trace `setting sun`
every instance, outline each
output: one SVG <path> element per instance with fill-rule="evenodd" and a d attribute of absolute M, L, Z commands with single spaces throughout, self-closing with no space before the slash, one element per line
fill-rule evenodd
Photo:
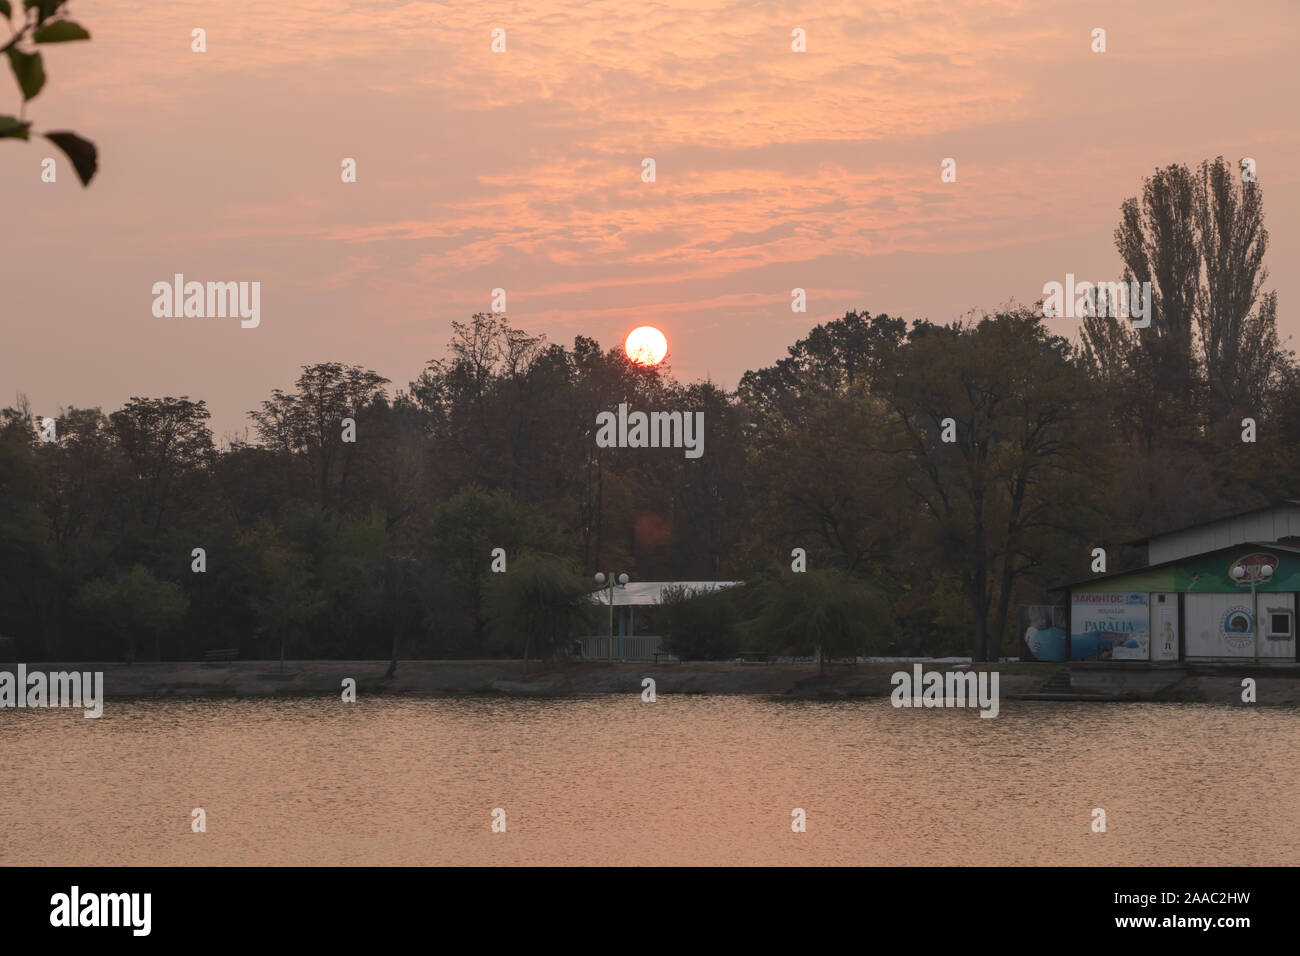
<path fill-rule="evenodd" d="M 663 361 L 667 353 L 667 339 L 661 331 L 651 326 L 643 326 L 635 329 L 628 335 L 625 344 L 625 350 L 628 357 L 634 363 L 647 366 L 656 365 Z"/>

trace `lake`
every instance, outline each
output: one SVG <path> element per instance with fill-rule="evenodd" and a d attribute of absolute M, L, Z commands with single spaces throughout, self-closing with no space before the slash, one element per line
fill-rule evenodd
<path fill-rule="evenodd" d="M 1087 704 L 1004 701 L 997 719 L 980 719 L 976 710 L 895 710 L 886 699 L 787 701 L 754 696 L 666 695 L 646 704 L 635 694 L 566 699 L 438 698 L 179 700 L 108 701 L 98 721 L 69 710 L 5 710 L 0 720 L 0 863 L 81 865 L 366 864 L 996 864 L 1181 865 L 1300 864 L 1300 715 L 1290 709 L 1255 710 L 1196 704 Z M 1092 809 L 1107 811 L 1107 833 L 1091 833 Z M 202 807 L 208 832 L 191 833 L 191 810 Z M 806 811 L 807 831 L 790 831 L 794 808 Z M 495 808 L 505 810 L 506 832 L 490 830 Z"/>

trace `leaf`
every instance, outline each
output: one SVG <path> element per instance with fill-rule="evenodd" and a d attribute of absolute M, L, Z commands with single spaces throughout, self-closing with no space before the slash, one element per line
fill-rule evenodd
<path fill-rule="evenodd" d="M 28 54 L 21 52 L 15 48 L 11 48 L 7 51 L 14 74 L 23 93 L 24 100 L 30 100 L 38 94 L 45 82 L 45 76 L 41 54 L 37 53 Z"/>
<path fill-rule="evenodd" d="M 90 34 L 81 26 L 71 21 L 63 20 L 49 22 L 37 29 L 33 36 L 34 43 L 51 43 L 90 39 Z"/>
<path fill-rule="evenodd" d="M 27 140 L 30 122 L 25 122 L 11 116 L 0 115 L 0 138 L 16 138 Z"/>
<path fill-rule="evenodd" d="M 64 0 L 24 0 L 24 9 L 29 9 L 36 8 L 38 11 L 38 24 L 42 23 L 55 12 Z"/>
<path fill-rule="evenodd" d="M 80 137 L 70 131 L 55 131 L 42 134 L 62 150 L 72 163 L 83 185 L 87 186 L 97 171 L 97 149 L 93 143 Z"/>

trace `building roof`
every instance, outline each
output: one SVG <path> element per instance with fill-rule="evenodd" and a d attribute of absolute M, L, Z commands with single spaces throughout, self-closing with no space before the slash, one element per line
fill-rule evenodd
<path fill-rule="evenodd" d="M 1300 548 L 1294 544 L 1277 542 L 1241 542 L 1193 555 L 1181 557 L 1156 564 L 1091 576 L 1086 579 L 1048 588 L 1047 591 L 1065 591 L 1119 577 L 1136 575 L 1185 563 L 1201 558 L 1225 552 L 1238 551 L 1248 548 L 1263 548 L 1300 555 Z"/>
<path fill-rule="evenodd" d="M 1210 525 L 1243 517 L 1249 515 L 1256 514 L 1286 505 L 1300 506 L 1300 499 L 1278 499 L 1259 507 L 1229 514 L 1153 534 L 1147 537 L 1121 542 L 1122 545 L 1131 546 L 1146 544 L 1155 539 Z"/>
<path fill-rule="evenodd" d="M 614 606 L 645 606 L 661 604 L 663 590 L 671 586 L 683 587 L 695 591 L 711 591 L 743 585 L 742 581 L 684 581 L 634 582 L 614 587 Z M 607 585 L 592 593 L 593 598 L 599 605 L 608 606 L 610 592 Z"/>

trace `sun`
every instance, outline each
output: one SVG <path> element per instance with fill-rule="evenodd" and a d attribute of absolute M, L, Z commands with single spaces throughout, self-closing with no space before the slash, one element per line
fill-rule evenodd
<path fill-rule="evenodd" d="M 625 341 L 625 350 L 628 357 L 633 363 L 645 366 L 654 366 L 662 362 L 667 353 L 667 340 L 663 333 L 653 326 L 641 326 L 630 332 Z"/>

